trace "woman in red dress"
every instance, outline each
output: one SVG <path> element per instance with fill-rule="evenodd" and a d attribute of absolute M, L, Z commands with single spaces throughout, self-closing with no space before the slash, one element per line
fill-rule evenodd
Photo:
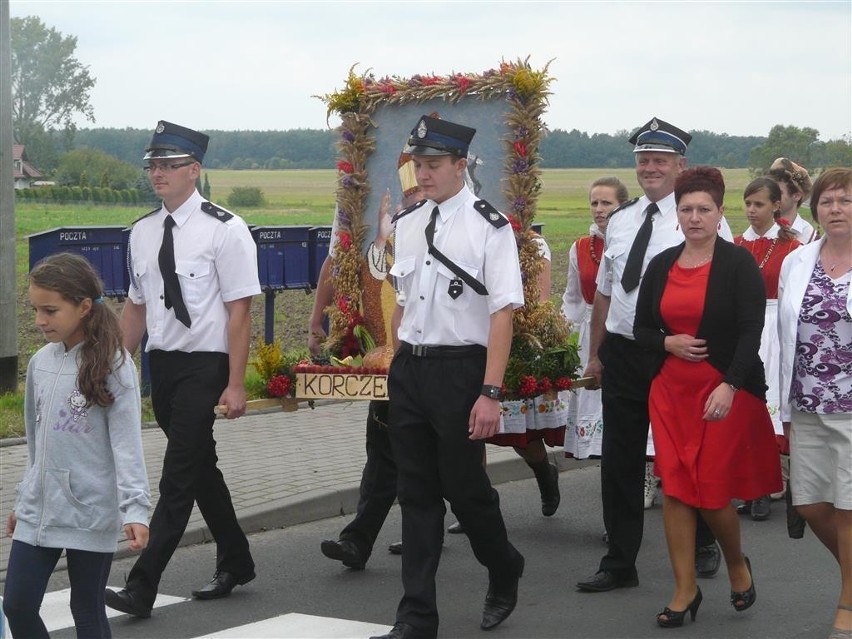
<path fill-rule="evenodd" d="M 788 465 L 789 445 L 780 416 L 779 369 L 780 357 L 777 324 L 777 311 L 778 283 L 782 261 L 787 255 L 801 245 L 789 227 L 789 221 L 780 218 L 782 197 L 781 186 L 774 180 L 767 177 L 760 177 L 748 184 L 743 195 L 749 226 L 743 234 L 734 238 L 734 243 L 749 250 L 759 267 L 766 289 L 767 304 L 759 354 L 764 365 L 768 388 L 767 393 L 767 404 L 781 456 L 782 477 Z M 764 495 L 753 501 L 745 502 L 737 508 L 738 513 L 751 515 L 752 519 L 759 521 L 768 519 L 771 512 L 771 498 L 783 498 L 783 492 L 772 495 Z"/>
<path fill-rule="evenodd" d="M 694 619 L 703 596 L 696 582 L 694 553 L 697 508 L 717 538 L 725 558 L 731 587 L 730 603 L 739 612 L 751 607 L 757 597 L 748 559 L 742 554 L 739 523 L 731 498 L 752 499 L 781 489 L 781 479 L 774 434 L 765 401 L 765 376 L 758 352 L 764 319 L 765 288 L 757 265 L 748 251 L 718 237 L 723 212 L 724 182 L 719 170 L 709 167 L 696 167 L 683 172 L 674 186 L 678 221 L 686 241 L 659 254 L 650 263 L 641 283 L 634 326 L 636 341 L 646 349 L 655 374 L 650 391 L 649 406 L 656 453 L 655 472 L 662 480 L 664 525 L 676 587 L 668 605 L 657 616 L 658 625 L 665 627 L 681 626 L 687 613 Z"/>

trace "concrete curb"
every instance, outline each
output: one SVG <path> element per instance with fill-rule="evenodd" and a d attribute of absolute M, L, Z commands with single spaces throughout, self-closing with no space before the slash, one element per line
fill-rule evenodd
<path fill-rule="evenodd" d="M 242 508 L 238 513 L 239 520 L 244 531 L 248 534 L 261 531 L 298 525 L 338 516 L 354 515 L 360 492 L 358 483 L 351 483 L 338 488 L 313 490 L 291 497 L 268 501 L 262 506 Z M 532 478 L 532 473 L 523 460 L 518 456 L 496 460 L 486 467 L 493 485 Z M 576 470 L 598 464 L 600 460 L 570 460 L 565 458 L 560 449 L 549 452 L 550 461 L 556 464 L 561 472 Z M 184 546 L 212 542 L 213 538 L 207 526 L 196 526 L 186 530 L 178 546 Z M 135 555 L 123 544 L 114 555 L 116 559 Z"/>

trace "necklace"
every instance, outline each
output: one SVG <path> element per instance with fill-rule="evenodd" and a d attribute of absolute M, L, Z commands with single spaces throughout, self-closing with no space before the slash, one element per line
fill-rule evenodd
<path fill-rule="evenodd" d="M 589 245 L 590 255 L 592 260 L 594 264 L 599 266 L 601 261 L 596 251 L 595 246 L 595 241 L 598 239 L 597 236 L 591 235 Z M 602 244 L 604 240 L 600 240 Z"/>
<path fill-rule="evenodd" d="M 760 237 L 756 240 L 745 240 L 742 236 L 738 236 L 735 241 L 737 245 L 746 247 L 752 255 L 757 263 L 760 270 L 762 270 L 768 262 L 778 241 L 777 237 L 772 239 L 768 250 L 762 259 L 758 259 L 758 251 L 755 250 L 758 244 L 758 241 L 765 238 Z"/>
<path fill-rule="evenodd" d="M 821 248 L 820 255 L 824 268 L 828 267 L 828 272 L 833 273 L 837 267 L 843 264 L 847 264 L 847 271 L 851 268 L 849 265 L 852 257 L 849 253 L 840 256 L 836 255 L 832 256 L 829 252 L 829 245 L 827 241 L 824 246 Z"/>
<path fill-rule="evenodd" d="M 770 246 L 768 250 L 763 258 L 758 265 L 761 271 L 767 263 L 775 247 L 778 240 L 777 237 L 772 239 Z M 752 254 L 755 258 L 755 261 L 757 261 L 757 255 L 752 250 Z M 757 242 L 752 242 L 753 246 L 757 246 Z"/>
<path fill-rule="evenodd" d="M 713 251 L 699 261 L 695 263 L 687 263 L 687 260 L 681 255 L 681 266 L 684 268 L 696 268 L 705 264 L 711 260 L 713 256 Z"/>

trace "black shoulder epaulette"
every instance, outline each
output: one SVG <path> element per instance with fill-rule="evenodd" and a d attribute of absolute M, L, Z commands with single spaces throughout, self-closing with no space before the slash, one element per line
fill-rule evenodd
<path fill-rule="evenodd" d="M 131 226 L 144 219 L 158 212 L 159 212 L 162 207 L 159 207 L 147 213 L 135 220 L 131 223 Z"/>
<path fill-rule="evenodd" d="M 424 205 L 428 200 L 424 199 L 400 211 L 394 215 L 391 221 L 394 223 L 401 218 L 406 215 L 418 209 Z"/>
<path fill-rule="evenodd" d="M 232 218 L 233 214 L 226 210 L 217 206 L 211 202 L 205 201 L 201 206 L 201 210 L 205 213 L 217 219 L 222 222 L 226 222 Z"/>
<path fill-rule="evenodd" d="M 509 223 L 508 218 L 500 212 L 486 200 L 477 200 L 473 206 L 490 224 L 496 228 L 501 228 Z"/>
<path fill-rule="evenodd" d="M 633 205 L 638 201 L 639 197 L 637 197 L 624 203 L 612 210 L 607 216 L 608 219 L 612 217 L 613 215 L 621 210 Z"/>

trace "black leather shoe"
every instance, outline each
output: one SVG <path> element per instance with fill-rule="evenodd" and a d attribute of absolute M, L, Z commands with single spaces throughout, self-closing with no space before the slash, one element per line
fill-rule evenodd
<path fill-rule="evenodd" d="M 765 495 L 751 502 L 751 507 L 750 514 L 753 521 L 763 521 L 769 519 L 771 512 L 771 499 L 769 495 Z"/>
<path fill-rule="evenodd" d="M 114 591 L 110 589 L 105 589 L 105 602 L 106 606 L 115 610 L 142 618 L 150 618 L 153 604 L 149 605 L 142 601 L 142 597 L 139 594 L 125 588 L 118 591 Z"/>
<path fill-rule="evenodd" d="M 492 629 L 501 623 L 513 612 L 517 603 L 518 583 L 523 574 L 525 562 L 524 557 L 519 555 L 518 571 L 516 576 L 508 587 L 498 589 L 495 585 L 490 583 L 484 604 L 482 620 L 480 627 L 483 631 Z"/>
<path fill-rule="evenodd" d="M 326 540 L 321 543 L 321 550 L 324 555 L 329 558 L 340 561 L 347 567 L 356 570 L 363 570 L 366 564 L 366 560 L 354 542 L 345 539 L 339 540 Z"/>
<path fill-rule="evenodd" d="M 406 623 L 396 622 L 390 632 L 383 635 L 370 637 L 370 639 L 434 639 L 437 633 L 428 633 L 421 631 Z"/>
<path fill-rule="evenodd" d="M 634 570 L 628 577 L 620 577 L 610 571 L 600 570 L 596 574 L 584 581 L 578 582 L 575 586 L 580 590 L 590 592 L 604 592 L 620 588 L 637 587 L 639 584 L 638 576 Z"/>
<path fill-rule="evenodd" d="M 401 555 L 403 550 L 402 541 L 399 541 L 389 544 L 388 549 L 389 553 L 396 555 Z"/>
<path fill-rule="evenodd" d="M 254 571 L 243 575 L 238 575 L 229 572 L 217 570 L 212 580 L 200 589 L 192 591 L 192 597 L 204 600 L 220 598 L 228 596 L 237 585 L 243 585 L 248 583 L 256 577 Z"/>
<path fill-rule="evenodd" d="M 542 514 L 547 517 L 552 516 L 558 509 L 561 499 L 559 487 L 559 469 L 553 464 L 548 464 L 547 469 L 547 476 L 542 478 L 536 477 L 540 492 Z"/>
<path fill-rule="evenodd" d="M 452 524 L 447 528 L 447 532 L 451 534 L 462 534 L 465 532 L 460 522 L 456 521 L 456 522 Z"/>
<path fill-rule="evenodd" d="M 695 558 L 695 565 L 697 576 L 703 578 L 709 578 L 715 576 L 719 569 L 722 557 L 721 549 L 716 541 L 705 546 L 696 547 Z"/>

